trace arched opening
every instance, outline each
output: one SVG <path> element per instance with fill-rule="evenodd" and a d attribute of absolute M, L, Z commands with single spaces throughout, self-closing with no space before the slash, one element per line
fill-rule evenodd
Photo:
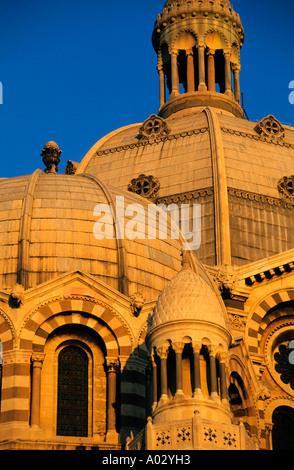
<path fill-rule="evenodd" d="M 192 397 L 195 386 L 195 380 L 193 370 L 194 372 L 194 367 L 193 352 L 191 344 L 189 343 L 190 344 L 185 344 L 183 351 L 182 358 L 182 363 L 183 385 L 183 391 L 185 396 L 188 397 Z"/>
<path fill-rule="evenodd" d="M 48 337 L 44 349 L 44 362 L 42 367 L 40 409 L 40 426 L 45 432 L 60 435 L 87 437 L 100 436 L 104 439 L 109 428 L 107 379 L 109 372 L 106 362 L 107 352 L 104 340 L 96 331 L 80 324 L 66 324 L 55 329 Z M 84 410 L 79 420 L 81 424 L 75 429 L 72 417 L 75 413 L 75 406 L 77 402 L 76 395 Z M 67 396 L 66 386 L 70 386 L 71 395 Z M 116 407 L 113 411 L 117 417 L 119 411 Z M 67 355 L 63 356 L 67 351 Z"/>
<path fill-rule="evenodd" d="M 57 407 L 57 435 L 66 436 L 73 436 L 88 437 L 88 359 L 87 355 L 83 349 L 74 345 L 70 345 L 61 350 L 58 359 L 58 384 Z"/>
<path fill-rule="evenodd" d="M 169 349 L 167 361 L 167 374 L 168 394 L 169 398 L 171 398 L 175 396 L 176 390 L 176 368 L 175 353 L 171 346 Z"/>
<path fill-rule="evenodd" d="M 242 379 L 238 373 L 234 372 L 231 375 L 229 389 L 228 387 L 229 401 L 234 417 L 237 418 L 243 417 L 247 415 L 246 404 L 246 394 L 244 384 Z"/>
<path fill-rule="evenodd" d="M 294 450 L 294 409 L 290 407 L 286 406 L 280 406 L 274 410 L 272 417 L 273 424 L 272 435 L 272 440 L 273 450 Z"/>
<path fill-rule="evenodd" d="M 200 354 L 200 370 L 201 384 L 201 388 L 203 395 L 205 398 L 209 398 L 210 394 L 210 373 L 209 358 L 209 354 L 207 349 L 204 345 L 201 349 Z"/>

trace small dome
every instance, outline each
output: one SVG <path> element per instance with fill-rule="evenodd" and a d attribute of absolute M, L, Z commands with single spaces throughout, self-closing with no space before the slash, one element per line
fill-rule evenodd
<path fill-rule="evenodd" d="M 190 267 L 184 266 L 180 272 L 171 280 L 159 296 L 150 323 L 150 329 L 166 323 L 182 320 L 192 320 L 217 324 L 219 326 L 228 329 L 226 316 L 216 292 L 200 274 L 196 274 Z"/>

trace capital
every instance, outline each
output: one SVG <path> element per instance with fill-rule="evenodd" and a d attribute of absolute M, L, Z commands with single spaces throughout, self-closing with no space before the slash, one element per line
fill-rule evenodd
<path fill-rule="evenodd" d="M 33 353 L 31 357 L 31 360 L 33 367 L 42 367 L 45 358 L 45 354 L 41 353 Z"/>
<path fill-rule="evenodd" d="M 120 364 L 118 359 L 116 358 L 108 358 L 107 356 L 105 364 L 106 372 L 109 373 L 113 372 L 116 373 L 118 372 Z"/>
<path fill-rule="evenodd" d="M 158 355 L 160 359 L 167 359 L 168 355 L 168 348 L 163 346 L 161 347 L 160 347 L 156 349 L 157 355 Z"/>
<path fill-rule="evenodd" d="M 185 344 L 182 342 L 174 342 L 176 343 L 172 343 L 172 347 L 173 349 L 176 354 L 181 354 L 184 348 Z"/>

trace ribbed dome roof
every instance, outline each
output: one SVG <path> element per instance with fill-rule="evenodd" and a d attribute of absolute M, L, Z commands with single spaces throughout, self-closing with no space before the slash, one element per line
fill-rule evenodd
<path fill-rule="evenodd" d="M 145 208 L 147 214 L 150 202 L 132 193 L 119 190 L 105 185 L 95 177 L 88 175 L 69 175 L 47 174 L 38 169 L 33 175 L 0 180 L 0 239 L 1 243 L 0 260 L 0 289 L 9 291 L 17 282 L 29 288 L 69 272 L 76 270 L 89 274 L 106 283 L 110 286 L 128 295 L 140 292 L 146 300 L 156 298 L 167 283 L 181 268 L 181 259 L 182 244 L 181 240 L 165 239 L 138 239 L 132 240 L 126 237 L 122 241 L 115 238 L 98 240 L 93 235 L 94 224 L 99 219 L 94 214 L 94 208 L 99 203 L 111 205 L 115 213 L 116 196 L 124 196 L 125 205 L 139 203 Z M 125 225 L 133 217 L 125 218 Z"/>
<path fill-rule="evenodd" d="M 206 281 L 203 277 L 188 267 L 183 267 L 179 273 L 170 281 L 159 296 L 150 323 L 150 330 L 160 325 L 175 321 L 184 320 L 190 320 L 212 323 L 227 329 L 227 323 L 224 310 L 213 286 Z"/>
<path fill-rule="evenodd" d="M 207 265 L 218 264 L 215 255 L 217 242 L 214 237 L 214 215 L 215 207 L 213 195 L 216 190 L 215 184 L 220 181 L 214 177 L 216 163 L 225 176 L 229 203 L 228 209 L 230 217 L 228 224 L 231 236 L 232 264 L 239 266 L 294 248 L 294 228 L 291 206 L 293 199 L 282 197 L 277 184 L 284 176 L 294 175 L 294 129 L 286 125 L 284 138 L 276 141 L 258 132 L 257 123 L 235 117 L 210 108 L 201 110 L 182 110 L 165 119 L 169 130 L 169 135 L 150 141 L 139 140 L 138 136 L 142 123 L 127 126 L 117 130 L 97 142 L 80 163 L 78 173 L 86 172 L 99 177 L 106 183 L 126 190 L 130 182 L 144 172 L 147 176 L 152 175 L 159 180 L 158 202 L 167 204 L 190 201 L 201 204 L 203 212 L 201 245 L 197 253 L 197 258 Z M 273 238 L 272 234 L 278 230 L 281 236 Z M 246 225 L 250 230 L 243 230 Z"/>

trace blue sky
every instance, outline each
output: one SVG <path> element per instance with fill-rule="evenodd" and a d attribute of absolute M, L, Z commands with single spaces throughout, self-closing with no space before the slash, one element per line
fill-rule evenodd
<path fill-rule="evenodd" d="M 63 151 L 59 168 L 62 173 L 67 160 L 80 161 L 90 148 L 104 135 L 122 126 L 143 121 L 158 110 L 159 103 L 158 90 L 157 58 L 151 43 L 151 36 L 155 19 L 164 6 L 164 0 L 0 0 L 0 80 L 3 86 L 3 102 L 0 106 L 1 177 L 10 177 L 32 173 L 35 169 L 44 167 L 40 155 L 43 145 L 50 140 L 55 140 Z M 294 124 L 294 106 L 289 103 L 289 84 L 294 78 L 293 30 L 294 6 L 290 0 L 281 1 L 278 8 L 276 1 L 236 0 L 231 3 L 240 16 L 245 30 L 245 42 L 241 52 L 241 89 L 244 94 L 244 105 L 250 120 L 255 121 L 271 114 L 284 123 Z"/>

